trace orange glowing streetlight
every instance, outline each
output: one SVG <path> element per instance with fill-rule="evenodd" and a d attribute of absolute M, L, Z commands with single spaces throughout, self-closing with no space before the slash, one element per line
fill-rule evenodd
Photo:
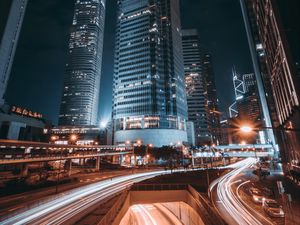
<path fill-rule="evenodd" d="M 245 125 L 241 127 L 240 126 L 240 131 L 242 131 L 244 133 L 249 133 L 253 131 L 253 128 L 251 126 Z"/>
<path fill-rule="evenodd" d="M 141 145 L 142 143 L 142 141 L 141 140 L 137 140 L 136 143 L 137 145 Z"/>
<path fill-rule="evenodd" d="M 246 145 L 246 143 L 247 142 L 243 141 L 242 140 L 241 145 Z"/>
<path fill-rule="evenodd" d="M 58 140 L 58 136 L 54 135 L 52 135 L 50 139 L 52 140 L 50 141 L 54 141 Z"/>
<path fill-rule="evenodd" d="M 76 136 L 78 135 L 72 134 L 70 137 L 71 142 L 72 141 L 76 141 L 78 137 Z"/>

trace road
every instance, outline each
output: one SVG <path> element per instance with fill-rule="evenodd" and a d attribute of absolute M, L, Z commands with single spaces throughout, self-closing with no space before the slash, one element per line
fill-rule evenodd
<path fill-rule="evenodd" d="M 155 176 L 164 174 L 170 172 L 162 171 L 157 171 L 151 172 L 127 175 L 101 181 L 63 193 L 55 198 L 44 200 L 22 211 L 17 210 L 12 214 L 0 219 L 0 225 L 13 224 L 17 225 L 20 224 L 61 224 L 66 223 L 73 217 L 82 213 L 88 208 L 106 198 L 107 196 L 115 194 L 135 183 Z"/>
<path fill-rule="evenodd" d="M 45 188 L 37 189 L 33 191 L 24 192 L 20 194 L 11 195 L 7 196 L 0 197 L 0 219 L 4 215 L 11 213 L 19 209 L 28 206 L 26 205 L 31 205 L 38 201 L 45 199 L 46 201 L 51 195 L 55 195 L 56 191 L 55 186 Z M 89 184 L 101 181 L 102 180 L 109 179 L 113 177 L 125 175 L 132 171 L 126 170 L 119 170 L 115 171 L 107 171 L 99 173 L 83 174 L 77 174 L 70 177 L 79 179 L 77 182 L 73 182 L 65 184 L 59 184 L 58 188 L 58 192 L 60 193 L 74 189 Z M 138 170 L 137 172 L 146 172 Z"/>
<path fill-rule="evenodd" d="M 257 160 L 253 158 L 249 158 L 235 164 L 235 168 L 230 172 L 222 177 L 214 181 L 210 186 L 210 190 L 212 194 L 213 201 L 216 207 L 224 218 L 228 224 L 237 225 L 259 225 L 264 224 L 246 207 L 241 201 L 237 193 L 232 187 L 235 184 L 241 182 L 238 178 L 241 173 L 245 170 L 249 168 L 253 165 L 256 164 Z"/>
<path fill-rule="evenodd" d="M 183 223 L 170 211 L 165 207 L 164 208 L 163 204 L 155 203 L 157 204 L 141 204 L 135 205 L 130 208 L 129 217 L 124 220 L 121 221 L 120 225 L 128 225 L 132 224 L 145 225 L 182 225 Z"/>

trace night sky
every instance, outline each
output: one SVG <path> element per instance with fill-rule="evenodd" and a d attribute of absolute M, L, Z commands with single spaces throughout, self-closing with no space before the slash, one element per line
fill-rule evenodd
<path fill-rule="evenodd" d="M 7 102 L 11 105 L 22 106 L 41 113 L 56 125 L 57 121 L 62 90 L 68 43 L 68 35 L 73 15 L 74 0 L 29 0 L 26 14 L 21 33 L 6 97 Z M 218 93 L 221 110 L 226 112 L 233 99 L 233 90 L 231 69 L 234 64 L 240 73 L 248 73 L 252 71 L 248 47 L 239 4 L 239 0 L 181 0 L 182 18 L 182 28 L 198 28 L 203 47 L 212 54 Z M 116 0 L 107 0 L 107 10 L 104 46 L 103 69 L 101 84 L 100 107 L 100 116 L 105 119 L 110 118 L 112 91 L 114 38 L 116 14 Z"/>

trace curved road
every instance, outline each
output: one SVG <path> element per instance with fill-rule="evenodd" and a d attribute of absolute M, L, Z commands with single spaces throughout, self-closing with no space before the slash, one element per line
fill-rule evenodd
<path fill-rule="evenodd" d="M 210 187 L 211 192 L 216 194 L 218 200 L 216 202 L 216 206 L 224 218 L 229 224 L 248 225 L 263 225 L 243 204 L 238 197 L 234 192 L 231 186 L 236 183 L 241 181 L 237 179 L 241 172 L 245 170 L 255 164 L 256 164 L 257 160 L 253 158 L 249 158 L 235 164 L 235 169 L 230 172 L 222 177 L 213 182 Z"/>
<path fill-rule="evenodd" d="M 134 220 L 134 224 L 143 225 L 181 225 L 183 224 L 174 214 L 161 204 L 157 203 L 155 204 L 146 204 L 142 205 L 142 204 L 135 205 L 131 207 L 129 213 L 129 217 L 121 221 L 120 225 L 127 225 L 132 224 L 131 218 L 132 219 Z"/>
<path fill-rule="evenodd" d="M 21 224 L 61 224 L 66 222 L 76 215 L 81 213 L 88 208 L 113 194 L 117 193 L 136 182 L 138 182 L 155 176 L 170 173 L 165 171 L 158 171 L 152 172 L 128 175 L 102 181 L 66 192 L 61 195 L 56 199 L 50 200 L 47 202 L 41 202 L 37 205 L 25 211 L 16 211 L 13 215 L 9 215 L 5 218 L 0 219 L 0 224 L 5 225 L 12 224 L 16 225 Z"/>

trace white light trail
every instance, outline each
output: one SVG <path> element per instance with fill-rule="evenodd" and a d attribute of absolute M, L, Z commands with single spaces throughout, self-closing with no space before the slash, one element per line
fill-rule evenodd
<path fill-rule="evenodd" d="M 261 225 L 262 223 L 251 214 L 240 201 L 236 195 L 233 192 L 231 185 L 235 183 L 234 179 L 244 170 L 250 167 L 255 164 L 257 160 L 253 158 L 248 158 L 236 164 L 236 168 L 227 174 L 222 177 L 218 179 L 217 183 L 213 182 L 210 188 L 212 190 L 215 185 L 217 184 L 217 194 L 220 201 L 222 202 L 225 209 L 236 222 L 237 224 L 242 225 Z"/>
<path fill-rule="evenodd" d="M 4 220 L 0 222 L 1 225 L 5 225 L 12 224 L 16 225 L 23 224 L 61 224 L 69 220 L 74 216 L 107 197 L 111 195 L 119 192 L 130 186 L 134 183 L 159 175 L 170 173 L 169 171 L 158 171 L 154 172 L 150 172 L 128 175 L 102 181 L 79 188 L 73 190 L 68 192 L 56 199 L 46 202 L 42 202 L 38 205 L 32 208 L 22 212 L 18 212 Z"/>

